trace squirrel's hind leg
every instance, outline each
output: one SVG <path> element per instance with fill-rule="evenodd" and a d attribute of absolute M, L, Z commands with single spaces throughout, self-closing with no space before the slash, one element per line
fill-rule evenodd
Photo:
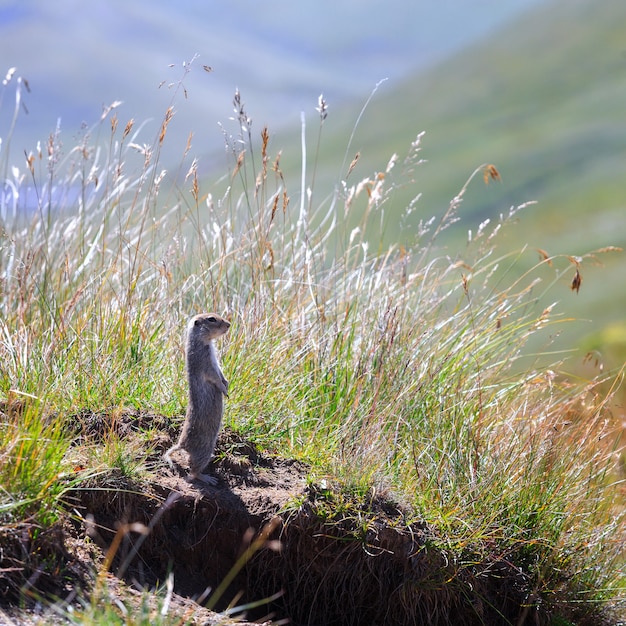
<path fill-rule="evenodd" d="M 205 483 L 209 485 L 214 486 L 218 483 L 218 479 L 214 477 L 207 474 L 199 473 L 191 473 L 186 477 L 187 482 L 191 482 L 195 480 Z"/>

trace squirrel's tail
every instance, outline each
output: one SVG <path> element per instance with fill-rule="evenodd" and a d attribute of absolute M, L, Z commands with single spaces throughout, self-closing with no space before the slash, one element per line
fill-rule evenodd
<path fill-rule="evenodd" d="M 168 464 L 172 469 L 174 465 L 174 464 L 171 458 L 171 454 L 177 450 L 181 449 L 181 446 L 177 443 L 174 445 L 169 449 L 168 449 L 164 455 L 164 459 Z"/>

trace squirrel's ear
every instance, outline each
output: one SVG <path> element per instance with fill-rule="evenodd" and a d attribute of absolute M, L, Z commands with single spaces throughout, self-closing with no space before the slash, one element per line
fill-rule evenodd
<path fill-rule="evenodd" d="M 198 326 L 201 325 L 201 320 L 199 319 L 195 319 L 194 322 L 194 326 Z"/>

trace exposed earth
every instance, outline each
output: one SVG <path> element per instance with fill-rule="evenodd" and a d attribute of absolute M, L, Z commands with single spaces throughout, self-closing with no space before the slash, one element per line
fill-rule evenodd
<path fill-rule="evenodd" d="M 147 427 L 153 444 L 142 472 L 126 475 L 115 469 L 93 475 L 66 495 L 67 516 L 50 528 L 41 531 L 34 521 L 0 527 L 2 558 L 0 577 L 0 624 L 65 623 L 81 602 L 112 604 L 117 597 L 127 606 L 180 616 L 182 623 L 225 624 L 231 620 L 204 607 L 227 613 L 230 607 L 247 607 L 236 612 L 238 618 L 273 623 L 336 625 L 451 624 L 550 624 L 550 613 L 534 595 L 531 580 L 511 555 L 486 556 L 447 554 L 435 531 L 415 519 L 386 493 L 356 493 L 342 485 L 309 482 L 309 469 L 304 463 L 260 453 L 256 447 L 230 431 L 221 434 L 211 473 L 220 480 L 215 487 L 185 481 L 184 454 L 180 466 L 172 471 L 161 458 L 176 436 L 168 418 L 130 411 L 115 416 L 86 412 L 76 416 L 76 450 L 97 445 L 113 435 L 130 445 L 133 439 L 144 441 Z"/>

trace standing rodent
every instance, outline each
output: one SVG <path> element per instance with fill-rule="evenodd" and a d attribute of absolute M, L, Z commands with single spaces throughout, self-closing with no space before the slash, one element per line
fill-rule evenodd
<path fill-rule="evenodd" d="M 182 448 L 189 454 L 190 473 L 188 480 L 198 479 L 209 484 L 216 484 L 218 479 L 202 473 L 212 458 L 223 416 L 223 396 L 228 397 L 228 383 L 221 370 L 215 347 L 212 340 L 226 333 L 230 327 L 230 323 L 215 313 L 205 313 L 193 317 L 187 325 L 186 366 L 189 390 L 186 417 L 178 442 L 165 453 L 164 459 L 172 466 L 171 453 Z"/>

